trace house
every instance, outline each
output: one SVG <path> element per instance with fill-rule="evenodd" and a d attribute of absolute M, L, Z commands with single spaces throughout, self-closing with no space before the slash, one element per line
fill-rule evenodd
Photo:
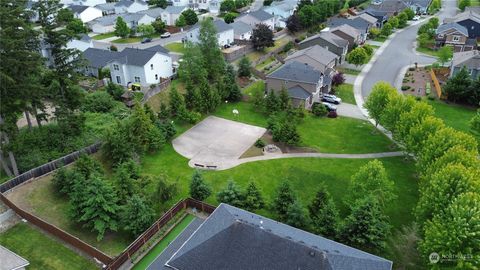
<path fill-rule="evenodd" d="M 309 65 L 295 61 L 292 61 L 285 64 L 270 74 L 266 76 L 266 91 L 274 91 L 278 93 L 283 89 L 287 90 L 292 101 L 292 105 L 296 107 L 302 106 L 306 109 L 310 109 L 314 102 L 318 102 L 320 99 L 320 94 L 324 86 L 323 81 L 323 74 Z"/>
<path fill-rule="evenodd" d="M 237 40 L 250 40 L 252 35 L 253 30 L 251 26 L 243 22 L 239 21 L 235 21 L 235 22 L 230 24 L 234 31 L 234 39 Z"/>
<path fill-rule="evenodd" d="M 275 19 L 273 15 L 261 9 L 256 11 L 255 11 L 248 13 L 247 13 L 236 18 L 235 21 L 240 21 L 245 23 L 249 25 L 253 28 L 255 28 L 257 24 L 263 24 L 267 25 L 273 32 L 275 25 Z"/>
<path fill-rule="evenodd" d="M 93 48 L 93 40 L 88 35 L 84 34 L 83 34 L 78 37 L 80 38 L 70 40 L 67 44 L 66 46 L 67 48 L 76 49 L 83 52 L 89 48 Z"/>
<path fill-rule="evenodd" d="M 472 79 L 475 80 L 480 77 L 480 52 L 476 50 L 471 51 L 454 53 L 451 63 L 450 70 L 450 77 L 453 76 L 461 70 L 461 69 L 465 67 L 469 73 Z"/>
<path fill-rule="evenodd" d="M 389 17 L 398 15 L 399 13 L 408 8 L 410 8 L 411 7 L 404 2 L 405 1 L 399 0 L 384 0 L 382 1 L 373 1 L 367 8 L 367 9 L 379 11 L 384 12 Z"/>
<path fill-rule="evenodd" d="M 135 13 L 139 11 L 146 10 L 148 9 L 148 4 L 142 0 L 122 0 L 120 1 L 115 3 L 115 12 L 116 14 L 127 13 Z"/>
<path fill-rule="evenodd" d="M 428 10 L 429 7 L 432 2 L 432 0 L 406 0 L 407 5 L 417 14 L 427 14 Z"/>
<path fill-rule="evenodd" d="M 138 25 L 143 24 L 150 24 L 156 20 L 152 17 L 146 14 L 136 13 L 126 13 L 122 14 L 119 14 L 104 16 L 91 21 L 87 24 L 94 33 L 104 33 L 113 32 L 115 27 L 116 21 L 118 17 L 122 17 L 125 22 L 129 28 L 135 29 Z"/>
<path fill-rule="evenodd" d="M 210 0 L 209 7 L 208 6 L 209 13 L 216 15 L 219 14 L 220 10 L 221 1 L 219 0 Z"/>
<path fill-rule="evenodd" d="M 194 10 L 208 10 L 210 5 L 210 0 L 189 0 L 188 5 L 188 7 Z"/>
<path fill-rule="evenodd" d="M 0 269 L 13 270 L 24 270 L 30 263 L 25 259 L 1 245 L 0 246 L 0 260 L 1 264 Z"/>
<path fill-rule="evenodd" d="M 328 26 L 330 28 L 334 28 L 339 27 L 343 25 L 346 25 L 356 29 L 360 36 L 358 43 L 361 44 L 366 41 L 370 28 L 374 27 L 376 23 L 371 23 L 365 19 L 359 16 L 354 16 L 356 17 L 344 18 L 333 18 L 329 21 Z"/>
<path fill-rule="evenodd" d="M 168 53 L 161 52 L 157 49 L 142 49 L 126 48 L 118 54 L 115 59 L 112 59 L 109 63 L 112 81 L 116 84 L 122 85 L 127 87 L 134 83 L 143 86 L 147 86 L 158 83 L 165 79 L 169 78 L 173 75 L 172 60 Z"/>
<path fill-rule="evenodd" d="M 308 232 L 290 226 L 268 218 L 225 204 L 221 203 L 207 219 L 192 233 L 178 244 L 169 248 L 168 252 L 161 253 L 168 258 L 159 258 L 151 264 L 151 269 L 163 269 L 200 270 L 223 269 L 235 270 L 250 269 L 319 269 L 338 270 L 349 269 L 392 270 L 392 262 L 388 260 Z"/>
<path fill-rule="evenodd" d="M 100 49 L 96 48 L 89 48 L 83 52 L 83 57 L 86 61 L 86 65 L 82 71 L 85 76 L 99 77 L 99 71 L 104 68 L 108 67 L 109 62 L 116 58 L 121 52 Z"/>
<path fill-rule="evenodd" d="M 354 43 L 358 45 L 363 43 L 365 41 L 362 39 L 362 35 L 358 32 L 358 30 L 348 25 L 345 24 L 331 29 L 330 30 L 331 33 L 337 35 L 337 36 L 346 40 L 349 42 L 349 50 L 353 49 Z"/>
<path fill-rule="evenodd" d="M 435 42 L 437 48 L 447 45 L 448 46 L 453 46 L 454 52 L 458 52 L 474 50 L 476 49 L 476 40 L 468 37 L 468 30 L 463 26 L 457 23 L 453 22 L 451 23 L 445 23 L 439 26 L 436 31 Z"/>
<path fill-rule="evenodd" d="M 145 14 L 155 19 L 159 18 L 161 19 L 162 14 L 164 11 L 165 10 L 159 7 L 155 7 L 157 8 L 153 8 L 137 12 L 137 13 L 141 14 Z"/>
<path fill-rule="evenodd" d="M 115 14 L 115 2 L 109 2 L 111 3 L 99 4 L 94 7 L 102 11 L 102 16 L 112 15 Z"/>
<path fill-rule="evenodd" d="M 77 5 L 71 5 L 67 7 L 73 12 L 75 18 L 79 19 L 83 22 L 86 23 L 95 19 L 99 17 L 102 17 L 103 15 L 101 10 L 94 7 Z"/>
<path fill-rule="evenodd" d="M 217 32 L 218 45 L 221 47 L 232 44 L 234 41 L 234 31 L 233 27 L 229 24 L 226 23 L 222 20 L 215 20 L 213 23 L 215 28 Z M 198 42 L 198 39 L 200 27 L 200 23 L 197 23 L 188 31 L 185 37 L 187 41 L 194 43 Z"/>
<path fill-rule="evenodd" d="M 480 40 L 480 14 L 479 12 L 478 14 L 476 9 L 468 9 L 464 12 L 459 14 L 452 18 L 446 19 L 443 21 L 447 23 L 450 22 L 455 22 L 463 26 L 468 30 L 468 34 L 469 38 Z"/>
<path fill-rule="evenodd" d="M 270 6 L 266 6 L 262 9 L 266 12 L 274 16 L 275 23 L 275 27 L 279 27 L 284 28 L 286 27 L 286 22 L 291 15 L 293 15 L 298 5 L 298 1 L 296 0 L 285 0 L 281 1 L 273 1 Z"/>
<path fill-rule="evenodd" d="M 326 31 L 310 37 L 304 40 L 298 44 L 298 48 L 303 49 L 313 46 L 318 45 L 325 48 L 339 57 L 338 64 L 344 63 L 349 46 L 349 42 L 346 40 L 336 35 Z"/>
<path fill-rule="evenodd" d="M 387 12 L 378 10 L 370 9 L 372 8 L 367 8 L 363 13 L 367 14 L 377 19 L 376 27 L 378 28 L 382 28 L 385 23 L 387 22 L 389 17 Z"/>
<path fill-rule="evenodd" d="M 164 11 L 161 16 L 163 22 L 167 25 L 175 25 L 176 20 L 178 19 L 182 12 L 188 9 L 187 6 L 167 6 L 167 7 Z"/>
<path fill-rule="evenodd" d="M 69 5 L 78 5 L 89 6 L 93 7 L 97 5 L 104 4 L 106 3 L 106 0 L 61 0 L 60 3 L 66 6 Z"/>
<path fill-rule="evenodd" d="M 352 18 L 358 18 L 362 19 L 368 23 L 370 27 L 369 28 L 373 27 L 377 27 L 378 23 L 378 19 L 375 17 L 367 13 L 362 13 L 354 17 L 349 17 Z"/>
<path fill-rule="evenodd" d="M 174 0 L 170 2 L 172 3 L 172 6 L 188 6 L 190 2 L 190 0 Z"/>

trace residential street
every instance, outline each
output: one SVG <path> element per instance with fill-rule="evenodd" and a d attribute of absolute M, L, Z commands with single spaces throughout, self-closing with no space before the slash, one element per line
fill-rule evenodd
<path fill-rule="evenodd" d="M 103 49 L 107 49 L 109 48 L 111 44 L 115 45 L 119 50 L 120 51 L 127 47 L 134 48 L 141 48 L 139 49 L 147 48 L 158 45 L 162 45 L 163 46 L 169 43 L 178 42 L 180 42 L 185 35 L 186 35 L 186 31 L 178 33 L 174 34 L 173 34 L 168 38 L 160 39 L 162 38 L 156 38 L 152 40 L 152 42 L 147 43 L 143 44 L 139 42 L 135 43 L 122 44 L 116 43 L 112 43 L 104 41 L 98 40 L 93 40 L 94 47 L 97 48 Z"/>
<path fill-rule="evenodd" d="M 382 53 L 372 65 L 370 71 L 366 74 L 362 84 L 362 96 L 366 99 L 370 92 L 373 85 L 379 81 L 386 81 L 394 85 L 398 86 L 398 79 L 405 66 L 412 65 L 416 62 L 420 65 L 427 65 L 436 62 L 435 58 L 429 56 L 417 54 L 414 47 L 414 43 L 416 39 L 417 31 L 421 24 L 417 24 L 404 30 L 396 35 Z M 444 0 L 442 3 L 443 8 L 437 15 L 440 19 L 440 24 L 445 17 L 453 17 L 457 12 L 457 7 L 456 0 Z"/>

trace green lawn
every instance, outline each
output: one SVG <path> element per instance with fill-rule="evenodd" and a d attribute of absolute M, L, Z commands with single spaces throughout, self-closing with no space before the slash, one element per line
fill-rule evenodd
<path fill-rule="evenodd" d="M 428 103 L 434 107 L 436 116 L 444 120 L 445 124 L 454 128 L 458 130 L 470 133 L 469 122 L 475 114 L 476 112 L 474 109 L 468 108 L 453 104 L 448 104 L 438 100 L 432 101 L 428 100 Z"/>
<path fill-rule="evenodd" d="M 172 241 L 174 241 L 179 234 L 196 218 L 192 215 L 187 215 L 158 243 L 155 247 L 137 263 L 135 265 L 132 269 L 135 270 L 142 270 L 147 269 L 150 264 L 156 259 L 158 255 L 162 253 Z"/>
<path fill-rule="evenodd" d="M 5 182 L 11 178 L 7 176 L 3 170 L 0 170 L 0 183 L 1 185 L 4 181 Z"/>
<path fill-rule="evenodd" d="M 353 86 L 354 85 L 345 83 L 338 86 L 334 87 L 335 91 L 335 95 L 336 95 L 342 99 L 342 102 L 353 104 L 356 104 L 353 91 Z"/>
<path fill-rule="evenodd" d="M 341 72 L 345 74 L 354 75 L 358 75 L 362 72 L 359 70 L 348 68 L 343 68 L 339 67 L 338 66 L 337 71 Z"/>
<path fill-rule="evenodd" d="M 260 63 L 256 66 L 255 67 L 257 70 L 262 71 L 263 71 L 264 68 L 275 61 L 275 57 L 272 56 L 270 57 L 264 61 Z"/>
<path fill-rule="evenodd" d="M 252 83 L 248 86 L 242 89 L 242 92 L 244 95 L 251 96 L 256 92 L 259 91 L 263 93 L 265 90 L 265 83 L 263 80 L 259 80 Z"/>
<path fill-rule="evenodd" d="M 169 50 L 173 52 L 182 53 L 182 54 L 185 53 L 185 49 L 183 43 L 175 42 L 174 43 L 170 43 L 165 45 L 164 47 Z"/>
<path fill-rule="evenodd" d="M 384 42 L 389 38 L 384 36 L 383 36 L 379 36 L 375 38 L 372 40 L 379 42 Z"/>
<path fill-rule="evenodd" d="M 416 48 L 417 52 L 418 52 L 422 53 L 436 57 L 438 57 L 438 51 L 430 49 L 431 48 L 418 47 Z"/>
<path fill-rule="evenodd" d="M 110 33 L 99 34 L 92 37 L 92 39 L 97 40 L 107 39 L 108 38 L 115 37 L 115 33 L 114 32 L 110 32 Z"/>
<path fill-rule="evenodd" d="M 76 269 L 80 270 L 93 269 L 98 269 L 98 267 L 92 262 L 74 252 L 61 244 L 57 241 L 45 235 L 37 229 L 25 223 L 19 223 L 0 235 L 0 244 L 21 256 L 30 262 L 30 265 L 26 268 L 31 270 L 36 269 L 54 270 L 55 269 L 61 270 L 66 269 L 72 270 Z"/>

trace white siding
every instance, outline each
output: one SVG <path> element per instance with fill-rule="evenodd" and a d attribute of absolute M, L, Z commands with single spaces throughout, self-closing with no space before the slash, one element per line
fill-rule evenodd
<path fill-rule="evenodd" d="M 75 14 L 75 17 L 82 20 L 82 22 L 86 23 L 91 21 L 97 18 L 102 17 L 102 11 L 96 8 L 92 7 L 88 7 L 88 8 L 83 11 L 83 12 L 79 14 Z"/>
<path fill-rule="evenodd" d="M 60 2 L 65 5 L 68 5 L 73 4 L 78 5 L 91 6 L 91 7 L 95 6 L 99 4 L 105 4 L 106 2 L 106 0 L 61 0 Z"/>
<path fill-rule="evenodd" d="M 92 32 L 97 33 L 104 33 L 113 32 L 115 26 L 113 25 L 114 24 L 105 26 L 97 23 L 98 24 L 95 24 L 91 25 Z"/>
<path fill-rule="evenodd" d="M 230 44 L 234 42 L 234 31 L 235 30 L 231 29 L 220 33 L 217 33 L 218 44 L 219 46 L 223 46 L 227 44 Z M 187 40 L 194 43 L 198 42 L 199 30 L 199 28 L 196 28 L 192 30 L 188 32 L 187 32 L 186 36 Z"/>
<path fill-rule="evenodd" d="M 235 35 L 235 39 L 244 40 L 250 40 L 250 39 L 252 35 L 252 31 L 250 31 L 239 35 Z"/>
<path fill-rule="evenodd" d="M 115 7 L 115 12 L 116 14 L 125 13 L 135 13 L 139 11 L 147 10 L 148 9 L 148 5 L 144 5 L 139 3 L 140 2 L 135 2 L 128 7 L 123 6 Z"/>
<path fill-rule="evenodd" d="M 83 52 L 89 48 L 93 48 L 93 43 L 92 41 L 88 42 L 86 42 L 79 40 L 74 39 L 74 40 L 69 41 L 67 44 L 67 48 L 72 48 L 77 49 Z"/>
<path fill-rule="evenodd" d="M 157 53 L 143 67 L 139 66 L 121 64 L 116 61 L 111 62 L 109 66 L 111 73 L 111 79 L 113 83 L 118 84 L 125 86 L 128 86 L 129 83 L 135 83 L 135 77 L 138 77 L 140 80 L 139 84 L 143 86 L 147 86 L 153 84 L 159 83 L 161 78 L 168 78 L 173 75 L 172 66 L 172 61 L 171 57 L 163 54 Z M 119 84 L 117 81 L 117 76 L 119 76 L 121 81 Z M 115 70 L 114 65 L 118 65 L 119 70 Z M 157 80 L 155 76 L 155 75 L 157 75 Z"/>

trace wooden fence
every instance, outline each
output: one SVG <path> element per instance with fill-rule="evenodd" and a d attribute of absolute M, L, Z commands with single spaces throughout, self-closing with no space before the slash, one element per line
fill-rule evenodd
<path fill-rule="evenodd" d="M 114 270 L 118 269 L 126 262 L 131 259 L 131 256 L 135 253 L 157 233 L 164 226 L 178 213 L 182 210 L 188 208 L 195 208 L 202 211 L 211 214 L 215 209 L 215 207 L 200 201 L 191 198 L 187 198 L 178 202 L 163 215 L 149 228 L 144 232 L 134 241 L 118 256 L 107 266 L 107 270 Z"/>
<path fill-rule="evenodd" d="M 442 94 L 441 87 L 437 78 L 433 69 L 434 68 L 430 69 L 430 73 L 432 80 L 434 84 L 434 87 L 436 91 L 438 98 L 441 98 Z"/>

